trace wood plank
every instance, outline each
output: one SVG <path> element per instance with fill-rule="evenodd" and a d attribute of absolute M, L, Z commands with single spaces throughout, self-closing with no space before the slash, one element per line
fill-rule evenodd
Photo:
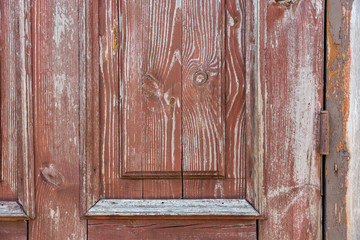
<path fill-rule="evenodd" d="M 182 96 L 183 126 L 183 172 L 184 176 L 191 175 L 224 176 L 225 140 L 224 124 L 225 120 L 224 93 L 225 93 L 224 52 L 224 11 L 225 1 L 191 1 L 183 0 L 183 38 L 183 92 Z M 188 188 L 187 184 L 184 184 L 184 191 Z"/>
<path fill-rule="evenodd" d="M 99 86 L 99 28 L 98 24 L 99 16 L 98 6 L 99 4 L 97 0 L 94 0 L 88 3 L 84 1 L 79 7 L 80 41 L 79 39 L 80 55 L 80 68 L 80 138 L 79 140 L 80 144 L 81 184 L 81 213 L 84 214 L 92 206 L 97 202 L 100 197 L 100 135 Z"/>
<path fill-rule="evenodd" d="M 122 175 L 124 175 L 126 169 L 142 169 L 142 119 L 142 103 L 141 99 L 142 89 L 142 61 L 142 30 L 143 21 L 141 5 L 139 2 L 121 2 L 122 25 L 121 28 L 123 33 L 122 42 L 122 63 L 121 70 L 122 74 L 121 79 L 122 88 L 121 93 L 122 99 L 122 126 L 121 130 L 122 134 Z"/>
<path fill-rule="evenodd" d="M 359 25 L 359 16 L 360 6 L 358 1 L 339 1 L 327 0 L 327 28 L 326 89 L 326 108 L 329 112 L 330 118 L 330 151 L 325 161 L 325 181 L 324 186 L 325 212 L 325 238 L 332 239 L 360 239 L 360 233 L 358 220 L 360 216 L 356 209 L 359 209 L 359 149 L 358 145 L 359 133 L 359 118 L 358 114 L 359 110 L 359 51 L 358 42 L 360 32 Z"/>
<path fill-rule="evenodd" d="M 150 176 L 168 177 L 170 175 L 181 176 L 181 69 L 181 4 L 177 1 L 169 1 L 171 0 L 156 2 L 149 0 L 142 2 L 142 15 L 143 19 L 142 30 L 142 63 L 141 70 L 142 74 L 141 79 L 141 111 L 142 139 L 141 176 L 145 177 Z M 131 169 L 131 171 L 137 171 L 140 169 Z M 131 111 L 136 111 L 136 109 L 131 109 Z"/>
<path fill-rule="evenodd" d="M 181 72 L 182 68 L 181 63 L 182 35 L 182 11 L 180 1 L 154 1 L 148 0 L 142 2 L 142 14 L 143 18 L 142 37 L 142 70 L 143 74 L 142 79 L 142 93 L 141 97 L 142 107 L 142 151 L 141 176 L 145 178 L 151 177 L 156 179 L 143 179 L 143 199 L 164 198 L 181 198 L 182 194 L 181 165 L 181 126 L 182 122 L 181 115 L 181 100 L 182 84 L 181 80 L 182 76 Z M 179 179 L 168 179 L 175 177 Z"/>
<path fill-rule="evenodd" d="M 0 78 L 1 94 L 0 92 L 1 100 L 1 144 L 1 177 L 2 181 L 0 181 L 1 199 L 12 200 L 16 200 L 17 196 L 17 160 L 18 156 L 17 147 L 18 141 L 16 129 L 17 122 L 16 119 L 17 112 L 16 111 L 17 94 L 16 79 L 17 74 L 16 63 L 16 55 L 15 55 L 17 48 L 16 44 L 15 25 L 15 2 L 10 0 L 0 2 L 1 20 L 1 41 L 0 45 L 1 51 L 1 74 Z"/>
<path fill-rule="evenodd" d="M 248 116 L 246 116 L 246 87 L 247 83 L 245 78 L 246 74 L 246 67 L 245 63 L 246 51 L 245 37 L 246 29 L 246 1 L 242 0 L 226 0 L 226 7 L 225 25 L 226 29 L 225 38 L 226 44 L 225 54 L 226 72 L 226 130 L 226 134 L 225 143 L 226 153 L 225 157 L 226 161 L 226 180 L 223 184 L 228 185 L 223 188 L 233 188 L 234 195 L 228 197 L 245 197 L 246 184 L 245 175 L 246 145 L 246 123 L 248 120 Z"/>
<path fill-rule="evenodd" d="M 226 110 L 224 124 L 227 133 L 225 138 L 226 162 L 225 166 L 226 172 L 225 179 L 220 179 L 214 180 L 208 179 L 204 180 L 188 179 L 184 179 L 184 198 L 240 198 L 245 197 L 245 159 L 246 135 L 245 126 L 246 122 L 245 93 L 246 86 L 245 77 L 245 1 L 228 1 L 225 10 L 225 29 L 223 33 L 226 36 L 225 41 L 226 48 L 222 54 L 225 55 L 226 71 L 225 73 L 226 77 L 221 78 L 217 81 L 226 82 L 226 107 L 222 111 Z M 183 174 L 187 178 L 187 174 Z"/>
<path fill-rule="evenodd" d="M 17 98 L 16 102 L 17 122 L 17 136 L 18 140 L 17 149 L 18 161 L 17 165 L 18 171 L 18 200 L 25 211 L 28 217 L 33 218 L 35 215 L 35 195 L 34 168 L 33 119 L 32 68 L 32 50 L 31 19 L 31 2 L 19 0 L 15 2 L 15 21 L 17 21 L 19 25 L 15 32 L 16 43 L 16 60 Z"/>
<path fill-rule="evenodd" d="M 32 45 L 34 54 L 33 58 L 34 92 L 34 116 L 35 157 L 36 195 L 36 219 L 29 222 L 29 239 L 86 239 L 86 221 L 80 219 L 79 195 L 80 182 L 79 155 L 80 150 L 79 143 L 79 56 L 79 8 L 78 1 L 34 1 L 32 7 Z"/>
<path fill-rule="evenodd" d="M 0 239 L 7 240 L 26 240 L 27 238 L 27 222 L 25 221 L 20 221 L 16 222 L 0 222 Z"/>
<path fill-rule="evenodd" d="M 101 239 L 105 238 L 112 239 L 233 239 L 256 240 L 256 221 L 230 221 L 232 220 L 211 221 L 187 220 L 189 221 L 179 220 L 127 220 L 107 221 L 89 220 L 88 231 L 90 240 L 95 239 Z"/>
<path fill-rule="evenodd" d="M 247 217 L 258 218 L 259 214 L 246 200 L 240 199 L 208 199 L 194 200 L 190 199 L 186 200 L 180 199 L 175 199 L 171 200 L 167 199 L 145 200 L 117 199 L 108 199 L 104 200 L 101 200 L 87 212 L 86 216 L 91 217 L 109 217 L 113 216 L 126 217 L 134 217 L 141 216 L 145 217 L 156 216 L 173 216 L 184 217 L 203 216 L 208 218 L 217 217 L 228 217 L 233 218 L 240 217 L 245 218 Z"/>
<path fill-rule="evenodd" d="M 100 4 L 100 14 L 99 18 L 103 25 L 99 26 L 103 41 L 101 45 L 100 54 L 100 71 L 102 75 L 102 81 L 105 83 L 100 91 L 100 101 L 103 101 L 100 106 L 101 132 L 101 149 L 100 156 L 102 176 L 102 193 L 101 197 L 108 198 L 142 198 L 142 181 L 137 181 L 121 178 L 123 174 L 123 169 L 127 168 L 124 164 L 135 164 L 141 163 L 141 153 L 135 145 L 141 144 L 141 126 L 139 123 L 139 112 L 129 112 L 128 106 L 140 105 L 140 101 L 131 101 L 132 98 L 136 99 L 141 92 L 141 40 L 141 17 L 141 4 L 127 1 L 120 1 L 118 6 L 111 1 L 107 1 Z M 113 21 L 113 17 L 118 19 L 117 14 L 121 17 L 121 22 L 117 21 Z M 121 74 L 115 77 L 116 71 L 120 71 Z M 108 98 L 105 103 L 102 99 L 106 96 Z M 115 59 L 115 55 L 120 56 L 119 60 Z M 113 139 L 111 145 L 108 141 Z M 117 41 L 113 42 L 116 35 Z M 110 53 L 114 56 L 110 59 Z M 128 98 L 129 94 L 131 94 L 131 98 Z M 118 32 L 114 35 L 116 29 Z M 119 123 L 115 122 L 115 118 Z M 112 123 L 114 125 L 106 125 Z M 132 159 L 128 161 L 124 159 Z"/>
<path fill-rule="evenodd" d="M 311 2 L 307 1 L 266 1 L 265 6 L 257 8 L 263 18 L 259 18 L 260 32 L 259 39 L 261 39 L 259 53 L 264 62 L 259 76 L 264 79 L 265 84 L 266 108 L 265 138 L 266 144 L 263 171 L 264 206 L 263 213 L 267 221 L 260 221 L 259 228 L 259 239 L 321 239 L 321 214 L 320 175 L 321 157 L 318 153 L 319 123 L 323 99 L 324 33 L 324 1 Z"/>
<path fill-rule="evenodd" d="M 34 213 L 34 190 L 33 169 L 34 171 L 33 154 L 32 102 L 31 39 L 31 24 L 29 2 L 19 1 L 2 1 L 0 4 L 0 29 L 1 33 L 0 40 L 0 69 L 1 123 L 0 186 L 1 192 L 0 199 L 19 201 L 22 205 L 28 216 L 33 217 Z"/>

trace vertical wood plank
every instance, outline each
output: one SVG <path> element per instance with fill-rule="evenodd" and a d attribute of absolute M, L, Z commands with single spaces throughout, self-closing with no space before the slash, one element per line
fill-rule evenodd
<path fill-rule="evenodd" d="M 321 214 L 320 175 L 321 157 L 318 153 L 319 125 L 319 113 L 322 109 L 323 92 L 324 38 L 324 1 L 277 1 L 266 1 L 265 7 L 256 9 L 265 17 L 260 23 L 261 27 L 260 36 L 260 56 L 264 63 L 264 68 L 260 73 L 266 85 L 266 123 L 265 128 L 266 144 L 263 179 L 264 201 L 264 216 L 267 221 L 260 221 L 259 228 L 259 239 L 321 239 Z"/>
<path fill-rule="evenodd" d="M 117 42 L 114 42 L 114 38 L 118 30 L 118 6 L 117 1 L 107 0 L 109 1 L 99 1 L 99 71 L 100 91 L 99 100 L 101 117 L 100 118 L 101 131 L 100 135 L 101 153 L 101 180 L 103 184 L 103 188 L 101 190 L 101 196 L 105 196 L 108 193 L 116 191 L 113 185 L 106 183 L 119 177 L 119 149 L 120 145 L 119 138 L 119 126 L 120 122 L 119 115 L 119 73 L 118 71 L 119 57 L 117 49 Z"/>
<path fill-rule="evenodd" d="M 124 32 L 122 40 L 123 44 L 121 76 L 122 86 L 122 129 L 122 162 L 123 166 L 121 167 L 123 175 L 126 169 L 142 169 L 142 119 L 142 108 L 141 95 L 142 91 L 141 86 L 142 74 L 141 70 L 142 64 L 142 24 L 143 18 L 142 14 L 141 3 L 137 2 L 121 2 L 122 16 L 122 32 Z"/>
<path fill-rule="evenodd" d="M 226 76 L 226 129 L 225 147 L 226 151 L 226 181 L 225 185 L 230 185 L 225 188 L 234 188 L 233 193 L 231 197 L 245 197 L 245 182 L 246 184 L 245 173 L 246 143 L 246 123 L 248 120 L 246 114 L 246 93 L 245 95 L 246 85 L 245 77 L 246 71 L 245 65 L 246 49 L 245 41 L 246 21 L 246 11 L 245 0 L 226 0 L 226 20 L 225 24 L 226 28 L 225 36 L 226 46 L 225 50 Z"/>
<path fill-rule="evenodd" d="M 9 200 L 16 200 L 20 202 L 29 217 L 34 217 L 34 191 L 33 172 L 34 168 L 33 157 L 33 124 L 32 103 L 31 44 L 31 32 L 30 3 L 19 0 L 9 2 L 5 1 L 1 2 L 0 31 L 1 31 L 0 40 L 0 87 L 1 91 L 0 95 L 1 99 L 1 158 L 0 163 L 1 167 L 0 180 L 1 198 Z"/>
<path fill-rule="evenodd" d="M 329 112 L 331 133 L 330 138 L 330 150 L 325 162 L 325 182 L 324 186 L 325 208 L 324 224 L 325 238 L 332 239 L 360 239 L 359 220 L 359 215 L 358 211 L 359 207 L 359 156 L 358 152 L 359 126 L 359 50 L 358 43 L 360 31 L 359 27 L 360 19 L 359 17 L 360 7 L 359 1 L 348 0 L 340 1 L 327 0 L 327 18 L 326 31 L 327 35 L 326 82 L 326 108 Z"/>
<path fill-rule="evenodd" d="M 139 98 L 141 91 L 140 78 L 141 80 L 141 18 L 141 4 L 127 1 L 119 1 L 117 6 L 113 1 L 108 1 L 101 4 L 100 15 L 100 34 L 103 40 L 100 50 L 100 71 L 102 75 L 103 82 L 106 83 L 101 90 L 100 99 L 104 103 L 100 106 L 101 112 L 101 147 L 102 175 L 106 177 L 102 179 L 103 193 L 102 197 L 109 198 L 142 198 L 142 181 L 137 181 L 121 178 L 124 169 L 128 168 L 125 164 L 135 165 L 137 169 L 141 169 L 141 152 L 137 146 L 141 143 L 141 125 L 139 124 L 140 116 L 140 111 L 130 112 L 129 109 L 130 105 L 133 107 L 142 105 L 140 101 L 132 101 Z M 113 57 L 109 54 L 115 54 L 118 58 Z M 113 21 L 112 17 L 116 17 L 117 21 Z M 105 103 L 103 97 L 108 97 Z M 118 20 L 117 14 L 122 17 Z M 109 140 L 113 139 L 111 145 Z"/>
<path fill-rule="evenodd" d="M 80 220 L 79 194 L 79 171 L 79 99 L 79 24 L 78 1 L 32 1 L 32 11 L 33 54 L 34 96 L 35 101 L 34 118 L 35 127 L 34 132 L 36 141 L 35 146 L 36 204 L 36 219 L 29 223 L 29 239 L 86 239 L 86 220 Z"/>
<path fill-rule="evenodd" d="M 80 4 L 80 39 L 80 57 L 83 61 L 79 61 L 80 67 L 80 145 L 81 167 L 81 183 L 82 187 L 81 192 L 81 204 L 83 214 L 100 199 L 100 122 L 99 99 L 99 37 L 98 26 L 99 15 L 98 0 L 91 0 L 91 1 Z"/>
<path fill-rule="evenodd" d="M 1 21 L 1 42 L 0 46 L 1 56 L 1 74 L 0 78 L 1 94 L 0 92 L 1 102 L 1 147 L 2 181 L 0 182 L 1 196 L 2 200 L 16 200 L 17 196 L 17 162 L 18 156 L 17 145 L 18 141 L 16 128 L 17 124 L 16 111 L 17 92 L 16 79 L 18 72 L 16 69 L 16 57 L 15 53 L 17 52 L 16 38 L 15 13 L 15 1 L 0 1 Z"/>
<path fill-rule="evenodd" d="M 181 1 L 162 1 L 156 2 L 148 0 L 142 2 L 143 29 L 142 44 L 143 63 L 142 68 L 142 116 L 142 176 L 158 176 L 161 178 L 172 176 L 181 177 L 181 84 L 181 41 L 181 18 Z M 182 183 L 181 179 L 165 180 L 157 179 L 153 180 L 143 179 L 143 198 L 181 198 L 182 192 Z"/>
<path fill-rule="evenodd" d="M 245 67 L 244 63 L 245 57 L 245 1 L 227 1 L 225 6 L 220 4 L 218 7 L 219 15 L 225 14 L 224 19 L 219 17 L 219 21 L 224 23 L 218 23 L 219 28 L 226 27 L 217 34 L 224 34 L 223 38 L 218 36 L 218 40 L 226 42 L 218 43 L 219 44 L 225 45 L 225 49 L 219 48 L 218 51 L 221 51 L 220 56 L 225 56 L 226 72 L 220 74 L 218 80 L 222 86 L 226 85 L 225 93 L 226 95 L 226 107 L 221 108 L 221 114 L 225 114 L 225 118 L 221 122 L 222 126 L 221 131 L 226 131 L 226 139 L 216 138 L 216 144 L 220 144 L 225 140 L 225 156 L 221 156 L 227 161 L 224 167 L 226 170 L 225 179 L 220 179 L 216 180 L 206 179 L 199 180 L 193 179 L 186 179 L 186 174 L 184 171 L 184 198 L 239 198 L 245 196 L 245 155 L 246 137 L 245 125 L 246 121 L 245 110 Z M 198 122 L 192 122 L 198 124 L 205 119 L 197 119 Z M 220 100 L 219 99 L 208 99 L 209 102 Z M 206 52 L 209 50 L 206 47 L 201 49 Z M 196 107 L 196 103 L 188 102 L 188 104 L 192 104 Z M 186 81 L 186 75 L 184 72 L 184 81 Z M 184 152 L 184 164 L 186 164 L 185 156 Z M 184 109 L 186 103 L 184 100 Z M 213 124 L 215 122 L 208 120 Z"/>
<path fill-rule="evenodd" d="M 142 72 L 141 81 L 142 91 L 141 96 L 142 110 L 142 174 L 149 172 L 165 172 L 165 176 L 174 172 L 179 176 L 181 175 L 181 76 L 181 6 L 180 1 L 166 1 L 156 2 L 148 0 L 142 2 L 142 14 L 143 18 L 142 35 Z"/>
<path fill-rule="evenodd" d="M 18 79 L 17 86 L 17 123 L 18 143 L 17 147 L 18 155 L 18 161 L 17 165 L 18 171 L 18 200 L 22 205 L 28 217 L 33 218 L 35 215 L 35 195 L 34 170 L 33 119 L 32 69 L 31 16 L 31 2 L 19 0 L 15 2 L 15 10 L 16 18 L 18 22 L 18 26 L 16 34 L 16 43 L 17 47 L 16 56 L 16 63 L 17 74 L 16 79 Z"/>
<path fill-rule="evenodd" d="M 224 6 L 225 1 L 191 1 L 183 0 L 183 91 L 182 98 L 183 124 L 183 167 L 184 175 L 193 172 L 197 172 L 198 174 L 223 175 L 224 171 L 225 144 L 224 125 L 225 120 L 224 95 L 225 91 L 224 84 L 224 46 Z"/>

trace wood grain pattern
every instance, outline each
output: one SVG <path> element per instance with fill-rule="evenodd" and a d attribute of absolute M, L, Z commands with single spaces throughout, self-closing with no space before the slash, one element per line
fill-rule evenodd
<path fill-rule="evenodd" d="M 142 74 L 141 79 L 141 97 L 142 155 L 141 172 L 142 176 L 159 173 L 166 176 L 171 175 L 181 176 L 181 68 L 181 6 L 178 1 L 166 1 L 156 2 L 149 0 L 142 2 L 142 14 L 143 18 L 142 31 L 142 63 L 141 70 Z"/>
<path fill-rule="evenodd" d="M 224 176 L 225 160 L 225 152 L 224 147 L 225 141 L 224 126 L 224 102 L 225 98 L 224 63 L 224 9 L 225 1 L 217 1 L 213 0 L 204 2 L 200 1 L 188 1 L 184 0 L 182 3 L 183 13 L 183 48 L 182 52 L 183 64 L 183 83 L 182 104 L 183 132 L 183 167 L 184 175 L 193 172 L 200 175 L 204 174 L 207 175 Z"/>
<path fill-rule="evenodd" d="M 263 18 L 260 18 L 259 53 L 263 68 L 260 72 L 260 77 L 264 79 L 265 87 L 265 112 L 266 116 L 265 129 L 266 148 L 263 169 L 264 209 L 263 214 L 267 221 L 260 221 L 259 228 L 259 239 L 321 239 L 321 215 L 320 174 L 321 157 L 318 153 L 320 131 L 319 127 L 320 113 L 322 109 L 323 95 L 324 37 L 324 1 L 297 1 L 287 8 L 272 1 L 267 1 L 258 6 L 257 10 Z"/>
<path fill-rule="evenodd" d="M 195 11 L 192 2 L 180 1 L 166 1 L 155 3 L 151 1 L 110 3 L 106 1 L 98 5 L 93 1 L 93 12 L 88 14 L 89 18 L 96 18 L 96 8 L 99 7 L 99 32 L 95 29 L 94 19 L 83 22 L 88 40 L 95 46 L 87 49 L 90 55 L 83 68 L 99 70 L 100 79 L 92 72 L 87 73 L 93 79 L 91 84 L 82 82 L 83 98 L 94 100 L 83 102 L 82 106 L 86 105 L 86 113 L 82 110 L 82 118 L 89 122 L 86 126 L 89 131 L 82 139 L 87 139 L 81 147 L 89 159 L 82 160 L 83 170 L 89 174 L 83 185 L 88 185 L 90 192 L 101 190 L 101 194 L 83 192 L 83 196 L 94 204 L 100 196 L 107 198 L 180 198 L 184 195 L 188 198 L 214 197 L 219 198 L 242 198 L 245 193 L 245 143 L 245 82 L 245 2 L 231 1 L 225 6 L 225 1 L 214 1 L 203 4 L 199 1 Z M 96 161 L 95 150 L 85 150 L 97 145 L 97 139 L 90 137 L 97 132 L 97 123 L 100 129 L 100 166 Z M 181 146 L 184 150 L 189 143 L 206 144 L 191 150 L 197 157 L 189 156 L 190 152 L 181 154 Z M 198 132 L 185 132 L 187 117 L 196 117 L 191 120 Z M 210 180 L 186 180 L 182 190 L 181 169 L 185 178 L 221 178 Z M 100 36 L 100 49 L 96 52 L 96 33 Z M 101 188 L 96 180 L 99 167 L 101 171 Z M 193 165 L 193 169 L 184 167 L 194 163 L 196 158 L 203 163 Z M 189 115 L 184 111 L 183 103 L 189 105 Z M 195 101 L 183 99 L 196 94 Z M 100 114 L 96 113 L 96 104 L 99 99 Z M 203 85 L 201 77 L 208 78 Z M 203 112 L 193 112 L 193 107 Z M 99 62 L 93 59 L 99 54 Z M 226 131 L 235 133 L 225 136 Z M 89 208 L 92 204 L 87 204 L 84 210 Z M 207 26 L 202 20 L 210 21 Z M 95 95 L 98 88 L 101 95 Z M 91 23 L 93 27 L 85 27 Z"/>
<path fill-rule="evenodd" d="M 358 114 L 359 104 L 359 76 L 358 71 L 359 67 L 359 50 L 358 46 L 359 32 L 359 19 L 358 14 L 360 9 L 358 1 L 347 0 L 341 1 L 337 1 L 327 0 L 328 9 L 326 28 L 327 37 L 326 68 L 326 108 L 329 112 L 331 133 L 330 138 L 330 150 L 325 162 L 325 180 L 324 187 L 325 209 L 324 237 L 328 239 L 359 239 L 360 235 L 359 224 L 357 220 L 359 216 L 357 209 L 359 209 L 359 163 L 358 151 L 359 127 L 359 118 Z"/>
<path fill-rule="evenodd" d="M 99 31 L 99 4 L 97 0 L 92 0 L 87 3 L 85 2 L 79 5 L 79 38 L 80 58 L 84 60 L 79 62 L 80 76 L 80 137 L 79 141 L 80 149 L 80 158 L 81 170 L 80 174 L 81 186 L 81 213 L 83 214 L 92 206 L 97 202 L 100 197 L 100 163 L 99 159 L 100 153 L 100 131 L 99 88 Z"/>
<path fill-rule="evenodd" d="M 225 145 L 225 153 L 224 157 L 226 161 L 224 174 L 226 171 L 225 179 L 211 180 L 208 179 L 204 180 L 184 180 L 184 198 L 240 198 L 245 197 L 245 158 L 246 136 L 245 125 L 248 117 L 245 110 L 246 84 L 250 84 L 251 82 L 246 83 L 245 78 L 245 10 L 245 1 L 227 1 L 224 9 L 218 11 L 225 11 L 224 22 L 225 29 L 223 31 L 225 35 L 224 41 L 226 46 L 221 55 L 225 56 L 226 71 L 219 80 L 225 83 L 226 105 L 222 111 L 225 116 L 222 124 L 226 132 Z M 201 50 L 206 52 L 206 49 Z"/>
<path fill-rule="evenodd" d="M 256 240 L 256 221 L 237 221 L 225 220 L 217 221 L 191 220 L 187 221 L 177 220 L 118 220 L 114 221 L 94 220 L 89 220 L 88 231 L 90 240 L 103 238 L 114 239 L 233 239 Z"/>
<path fill-rule="evenodd" d="M 20 221 L 16 222 L 0 222 L 0 239 L 5 240 L 26 240 L 27 238 L 27 222 L 25 221 Z"/>
<path fill-rule="evenodd" d="M 33 158 L 33 124 L 32 101 L 31 36 L 30 2 L 18 1 L 2 1 L 0 4 L 0 29 L 1 33 L 0 42 L 0 64 L 1 128 L 1 174 L 0 188 L 1 190 L 0 199 L 13 200 L 19 201 L 29 217 L 34 217 L 34 188 L 33 171 L 34 167 Z"/>
<path fill-rule="evenodd" d="M 17 75 L 16 64 L 16 58 L 15 54 L 17 51 L 15 29 L 15 1 L 1 1 L 0 5 L 1 13 L 1 84 L 1 127 L 1 140 L 2 148 L 1 146 L 2 181 L 0 182 L 1 192 L 1 198 L 8 200 L 16 200 L 17 196 L 17 147 L 18 141 L 16 133 L 16 94 L 16 79 Z"/>
<path fill-rule="evenodd" d="M 79 22 L 78 1 L 32 1 L 32 32 L 34 91 L 34 113 L 35 157 L 36 195 L 36 219 L 29 222 L 29 239 L 86 239 L 86 220 L 80 220 L 79 196 L 80 182 L 79 155 L 80 150 L 79 143 L 79 46 Z"/>
<path fill-rule="evenodd" d="M 15 2 L 15 7 L 16 19 L 18 19 L 18 26 L 16 33 L 16 45 L 18 46 L 16 54 L 17 84 L 17 106 L 16 110 L 17 114 L 17 121 L 18 143 L 17 147 L 18 155 L 18 163 L 17 167 L 18 171 L 18 200 L 29 218 L 35 218 L 35 193 L 34 170 L 34 159 L 33 110 L 33 94 L 32 89 L 33 85 L 32 64 L 32 55 L 31 10 L 31 2 L 19 0 Z"/>

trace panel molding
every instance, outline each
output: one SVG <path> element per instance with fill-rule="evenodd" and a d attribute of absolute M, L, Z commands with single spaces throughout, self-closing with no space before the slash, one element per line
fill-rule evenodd
<path fill-rule="evenodd" d="M 2 181 L 0 184 L 0 189 L 6 185 L 13 185 L 15 190 L 14 197 L 10 198 L 9 197 L 0 195 L 0 199 L 17 199 L 12 201 L 1 201 L 1 209 L 0 220 L 13 220 L 34 218 L 35 214 L 34 156 L 33 141 L 33 107 L 32 84 L 32 58 L 31 11 L 31 1 L 25 1 L 17 0 L 8 2 L 4 1 L 1 2 L 1 11 L 0 24 L 2 35 L 5 36 L 0 42 L 1 56 L 1 77 L 1 126 L 2 130 L 1 135 L 1 152 L 2 150 L 1 161 Z M 10 169 L 4 169 L 4 161 L 6 161 L 8 166 L 15 169 L 16 176 L 13 180 L 3 172 Z M 10 142 L 4 142 L 4 130 L 12 132 L 11 136 L 7 133 L 6 140 Z M 8 43 L 12 47 L 5 47 Z"/>
<path fill-rule="evenodd" d="M 81 193 L 81 211 L 84 217 L 92 217 L 88 214 L 98 211 L 100 201 L 115 201 L 102 199 L 105 188 L 111 189 L 120 187 L 117 185 L 111 186 L 112 181 L 105 186 L 102 185 L 103 178 L 101 170 L 104 166 L 101 142 L 101 120 L 99 108 L 100 104 L 99 94 L 102 84 L 99 75 L 101 57 L 99 47 L 99 36 L 114 40 L 115 45 L 119 44 L 123 36 L 113 37 L 117 34 L 105 29 L 99 18 L 104 18 L 104 13 L 105 3 L 100 3 L 99 0 L 95 0 L 88 4 L 80 4 L 80 54 L 80 58 L 85 60 L 80 62 L 80 84 L 81 88 L 80 107 L 80 135 L 82 188 Z M 261 14 L 259 1 L 245 0 L 246 26 L 245 40 L 246 71 L 245 75 L 246 101 L 246 161 L 245 165 L 246 193 L 245 200 L 260 216 L 263 210 L 262 204 L 263 188 L 263 164 L 265 152 L 265 94 L 264 83 L 260 73 L 263 67 L 260 57 Z M 118 168 L 117 177 L 125 176 L 124 179 L 131 177 L 145 179 L 145 176 L 135 172 L 123 174 L 121 166 L 114 166 Z M 216 173 L 217 177 L 211 176 L 215 181 L 223 176 Z M 193 173 L 184 174 L 185 178 L 192 178 Z M 133 191 L 132 186 L 128 185 L 129 192 Z M 174 178 L 178 178 L 176 173 L 172 172 Z M 110 26 L 108 30 L 114 28 Z"/>
<path fill-rule="evenodd" d="M 153 217 L 157 218 L 168 217 L 195 218 L 193 217 L 204 218 L 227 218 L 256 219 L 260 218 L 260 214 L 244 199 L 162 199 L 151 199 L 147 200 L 127 199 L 101 199 L 91 208 L 87 212 L 85 216 L 88 218 L 111 218 L 116 217 L 120 218 Z"/>
<path fill-rule="evenodd" d="M 7 221 L 5 220 L 12 221 L 21 220 L 25 220 L 29 219 L 22 206 L 18 202 L 14 201 L 0 201 L 0 220 L 3 221 Z"/>

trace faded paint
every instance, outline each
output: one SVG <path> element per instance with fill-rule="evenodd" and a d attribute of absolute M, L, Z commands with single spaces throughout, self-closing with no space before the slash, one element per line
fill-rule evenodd
<path fill-rule="evenodd" d="M 347 146 L 350 153 L 349 165 L 349 169 L 347 177 L 347 184 L 348 190 L 346 196 L 346 213 L 348 230 L 347 228 L 347 236 L 349 240 L 355 240 L 360 239 L 360 170 L 360 147 L 359 143 L 360 135 L 360 47 L 359 43 L 360 39 L 360 0 L 355 0 L 353 4 L 350 25 L 350 49 L 351 59 L 350 76 L 349 99 L 350 106 L 349 107 L 349 113 L 347 121 Z"/>
<path fill-rule="evenodd" d="M 326 88 L 326 108 L 329 112 L 330 116 L 330 128 L 332 132 L 330 139 L 330 150 L 325 162 L 325 182 L 324 186 L 325 210 L 325 226 L 326 237 L 333 239 L 346 239 L 348 234 L 348 220 L 349 208 L 346 195 L 348 191 L 347 177 L 351 152 L 349 148 L 351 144 L 347 135 L 349 133 L 350 101 L 349 89 L 350 89 L 351 60 L 350 45 L 350 24 L 353 0 L 328 0 L 327 39 Z"/>

